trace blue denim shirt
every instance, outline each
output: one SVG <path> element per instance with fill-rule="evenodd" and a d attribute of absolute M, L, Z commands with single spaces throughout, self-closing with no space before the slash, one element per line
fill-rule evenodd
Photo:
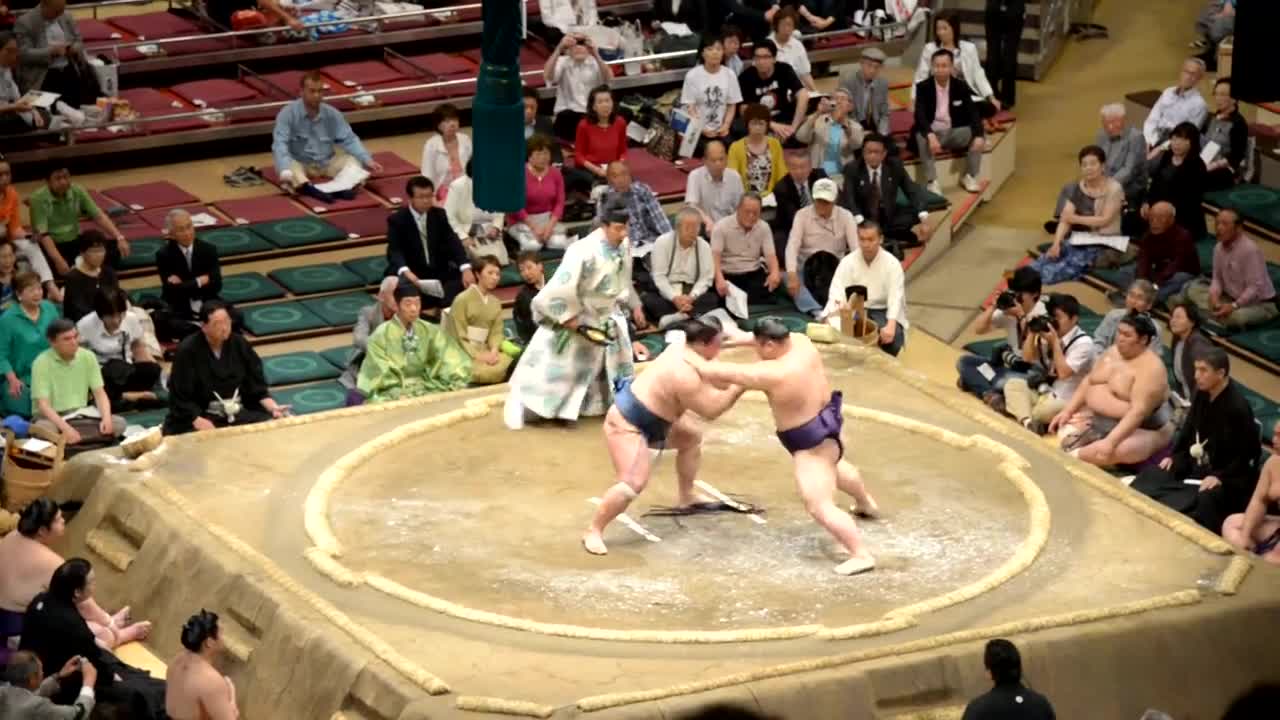
<path fill-rule="evenodd" d="M 327 103 L 321 103 L 316 118 L 309 117 L 302 100 L 298 99 L 281 109 L 276 118 L 273 134 L 272 152 L 277 173 L 289 169 L 291 159 L 305 166 L 311 165 L 324 166 L 333 158 L 335 145 L 340 147 L 366 167 L 371 161 L 370 155 L 345 119 L 342 113 Z"/>

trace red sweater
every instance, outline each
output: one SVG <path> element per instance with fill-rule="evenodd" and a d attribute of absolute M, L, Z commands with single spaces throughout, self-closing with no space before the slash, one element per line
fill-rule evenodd
<path fill-rule="evenodd" d="M 578 124 L 575 141 L 575 156 L 581 166 L 581 161 L 588 161 L 594 164 L 603 166 L 613 161 L 625 159 L 627 146 L 626 129 L 626 120 L 616 116 L 613 122 L 608 128 L 603 128 L 585 118 Z"/>

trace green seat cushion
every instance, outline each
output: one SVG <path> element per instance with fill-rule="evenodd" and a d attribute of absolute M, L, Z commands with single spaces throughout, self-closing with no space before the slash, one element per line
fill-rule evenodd
<path fill-rule="evenodd" d="M 1239 211 L 1246 220 L 1256 223 L 1273 231 L 1280 230 L 1280 189 L 1254 184 L 1243 184 L 1228 189 L 1207 193 L 1203 199 L 1210 204 L 1220 208 L 1233 208 Z"/>
<path fill-rule="evenodd" d="M 380 283 L 385 275 L 387 267 L 385 256 L 381 255 L 376 255 L 342 262 L 344 267 L 358 276 L 365 285 L 375 285 Z"/>
<path fill-rule="evenodd" d="M 340 370 L 320 354 L 313 351 L 297 351 L 263 358 L 263 370 L 269 386 L 285 385 L 320 380 L 334 379 L 340 375 Z"/>
<path fill-rule="evenodd" d="M 637 339 L 649 352 L 650 358 L 657 357 L 666 347 L 665 333 L 660 332 L 648 334 Z"/>
<path fill-rule="evenodd" d="M 1280 365 L 1280 321 L 1272 321 L 1264 326 L 1235 334 L 1230 336 L 1231 343 Z"/>
<path fill-rule="evenodd" d="M 949 202 L 944 196 L 930 192 L 926 189 L 922 188 L 921 190 L 925 199 L 925 209 L 931 212 L 945 209 L 949 206 Z M 908 208 L 911 206 L 910 200 L 901 188 L 897 192 L 896 199 L 896 203 L 899 207 Z"/>
<path fill-rule="evenodd" d="M 1212 272 L 1214 250 L 1216 243 L 1216 239 L 1211 236 L 1201 240 L 1196 244 L 1196 248 L 1201 267 L 1202 275 L 1210 276 Z"/>
<path fill-rule="evenodd" d="M 269 251 L 275 249 L 273 245 L 250 228 L 237 226 L 209 230 L 198 233 L 199 237 L 214 246 L 220 257 L 227 257 Z"/>
<path fill-rule="evenodd" d="M 131 304 L 136 305 L 141 305 L 148 300 L 160 300 L 162 288 L 159 286 L 151 286 L 132 290 L 128 293 Z"/>
<path fill-rule="evenodd" d="M 168 412 L 167 408 L 157 408 L 149 410 L 123 414 L 128 425 L 137 425 L 146 428 L 156 427 L 162 425 Z"/>
<path fill-rule="evenodd" d="M 1089 270 L 1088 274 L 1102 281 L 1113 288 L 1121 289 L 1125 289 L 1125 280 L 1134 274 L 1136 269 L 1136 264 L 1128 264 L 1120 268 L 1110 269 L 1104 269 L 1094 268 Z"/>
<path fill-rule="evenodd" d="M 313 216 L 305 216 L 249 225 L 249 228 L 278 248 L 292 248 L 347 239 L 347 233 L 327 222 Z"/>
<path fill-rule="evenodd" d="M 319 353 L 324 359 L 335 367 L 341 370 L 346 368 L 350 361 L 350 359 L 355 352 L 354 346 L 340 346 L 324 350 Z"/>
<path fill-rule="evenodd" d="M 1086 307 L 1081 307 L 1078 322 L 1079 327 L 1091 336 L 1096 331 L 1104 316 Z"/>
<path fill-rule="evenodd" d="M 228 302 L 234 304 L 263 300 L 283 298 L 285 294 L 284 290 L 260 273 L 256 272 L 247 272 L 224 276 L 221 297 Z"/>
<path fill-rule="evenodd" d="M 153 267 L 155 263 L 155 253 L 162 248 L 167 241 L 162 237 L 149 237 L 130 241 L 130 255 L 119 259 L 119 269 L 131 269 L 147 267 Z"/>
<path fill-rule="evenodd" d="M 1249 403 L 1255 418 L 1261 425 L 1260 434 L 1262 440 L 1267 442 L 1271 439 L 1275 424 L 1280 418 L 1280 406 L 1259 393 L 1237 382 L 1238 388 Z"/>
<path fill-rule="evenodd" d="M 1008 342 L 1003 338 L 994 338 L 992 339 L 982 340 L 969 343 L 964 346 L 964 350 L 971 354 L 989 358 L 993 352 L 997 345 Z"/>
<path fill-rule="evenodd" d="M 358 274 L 337 263 L 326 263 L 306 266 L 283 268 L 271 271 L 270 276 L 294 295 L 303 295 L 360 288 L 367 284 Z"/>
<path fill-rule="evenodd" d="M 247 307 L 241 310 L 245 327 L 255 336 L 266 336 L 310 330 L 329 326 L 325 320 L 298 301 L 286 301 Z"/>
<path fill-rule="evenodd" d="M 345 407 L 347 389 L 335 380 L 307 384 L 272 392 L 271 394 L 277 403 L 290 406 L 294 415 L 303 415 Z"/>
<path fill-rule="evenodd" d="M 355 324 L 362 309 L 376 302 L 372 296 L 363 292 L 355 292 L 304 300 L 300 303 L 320 318 L 331 327 L 349 327 Z"/>

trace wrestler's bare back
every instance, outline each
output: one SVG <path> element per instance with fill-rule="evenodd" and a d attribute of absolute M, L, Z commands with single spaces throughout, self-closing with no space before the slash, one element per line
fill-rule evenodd
<path fill-rule="evenodd" d="M 37 594 L 47 589 L 53 573 L 63 562 L 62 558 L 54 551 L 37 540 L 25 537 L 15 530 L 0 540 L 0 609 L 16 612 L 24 612 L 31 599 Z"/>
<path fill-rule="evenodd" d="M 235 702 L 234 687 L 229 680 L 201 657 L 189 652 L 184 652 L 169 665 L 167 672 L 166 714 L 174 720 L 235 720 L 239 715 Z"/>
<path fill-rule="evenodd" d="M 698 403 L 697 395 L 705 391 L 702 378 L 684 359 L 684 354 L 695 352 L 687 346 L 679 352 L 668 352 L 660 354 L 644 371 L 638 374 L 631 384 L 631 391 L 640 402 L 656 415 L 674 421 Z"/>

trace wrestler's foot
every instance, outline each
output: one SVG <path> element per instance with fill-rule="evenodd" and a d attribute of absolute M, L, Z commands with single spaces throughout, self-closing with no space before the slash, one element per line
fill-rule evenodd
<path fill-rule="evenodd" d="M 872 555 L 868 552 L 864 550 L 853 556 L 848 560 L 835 567 L 834 571 L 838 574 L 848 576 L 858 574 L 872 570 L 875 566 L 875 561 Z"/>
<path fill-rule="evenodd" d="M 687 508 L 695 505 L 704 504 L 713 504 L 719 502 L 701 493 L 695 493 L 687 496 L 679 497 L 678 504 L 678 508 Z"/>
<path fill-rule="evenodd" d="M 877 519 L 881 517 L 881 513 L 877 503 L 871 495 L 867 494 L 865 503 L 859 502 L 850 506 L 850 511 L 857 517 L 869 519 Z"/>
<path fill-rule="evenodd" d="M 590 529 L 582 538 L 582 542 L 585 549 L 590 553 L 594 555 L 606 555 L 608 551 L 600 533 Z"/>
<path fill-rule="evenodd" d="M 134 624 L 117 632 L 118 644 L 123 645 L 132 642 L 145 640 L 149 635 L 153 625 L 149 622 L 143 621 Z"/>
<path fill-rule="evenodd" d="M 129 624 L 131 609 L 129 606 L 125 606 L 112 617 L 112 625 L 117 628 L 122 628 Z"/>

